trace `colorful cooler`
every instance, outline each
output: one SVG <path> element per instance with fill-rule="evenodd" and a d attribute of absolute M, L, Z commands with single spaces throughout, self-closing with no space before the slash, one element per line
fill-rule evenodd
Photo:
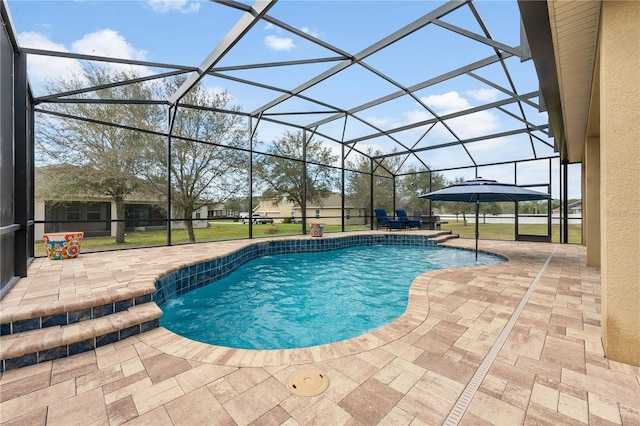
<path fill-rule="evenodd" d="M 45 242 L 47 252 L 49 259 L 56 260 L 68 259 L 77 257 L 80 252 L 80 241 L 82 240 L 84 233 L 82 232 L 59 232 L 57 233 L 49 233 L 43 234 L 43 239 Z"/>

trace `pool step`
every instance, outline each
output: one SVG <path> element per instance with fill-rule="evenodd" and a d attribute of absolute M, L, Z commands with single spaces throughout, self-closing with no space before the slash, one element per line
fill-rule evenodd
<path fill-rule="evenodd" d="M 451 230 L 447 231 L 442 231 L 434 235 L 429 238 L 430 241 L 435 241 L 436 243 L 440 243 L 446 241 L 450 239 L 459 238 L 459 234 L 453 234 Z"/>
<path fill-rule="evenodd" d="M 0 336 L 0 355 L 1 363 L 0 368 L 2 372 L 12 369 L 65 357 L 92 350 L 98 347 L 124 339 L 158 327 L 162 312 L 155 302 L 149 302 L 129 307 L 125 310 L 111 314 L 66 325 L 56 325 Z"/>

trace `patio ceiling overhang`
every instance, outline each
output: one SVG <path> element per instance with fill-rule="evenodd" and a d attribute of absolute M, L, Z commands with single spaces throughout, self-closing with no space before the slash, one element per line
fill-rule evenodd
<path fill-rule="evenodd" d="M 598 114 L 598 77 L 596 68 L 598 35 L 601 4 L 601 0 L 579 1 L 536 1 L 518 0 L 524 27 L 527 33 L 532 55 L 541 84 L 540 88 L 548 111 L 550 124 L 555 138 L 556 148 L 560 153 L 563 160 L 573 163 L 583 161 L 585 139 L 590 136 L 597 136 L 599 132 Z"/>

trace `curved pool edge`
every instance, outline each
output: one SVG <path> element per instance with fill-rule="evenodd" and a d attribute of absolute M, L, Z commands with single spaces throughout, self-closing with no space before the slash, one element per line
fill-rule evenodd
<path fill-rule="evenodd" d="M 155 280 L 155 291 L 152 299 L 160 306 L 173 298 L 209 284 L 228 275 L 249 261 L 261 257 L 282 254 L 323 252 L 359 246 L 386 245 L 439 246 L 434 241 L 430 240 L 428 234 L 410 235 L 402 233 L 386 234 L 374 233 L 343 236 L 336 236 L 328 238 L 293 238 L 273 239 L 265 241 L 256 241 L 222 255 L 196 261 L 191 264 L 170 270 Z"/>
<path fill-rule="evenodd" d="M 415 279 L 409 288 L 409 301 L 406 309 L 401 316 L 389 323 L 365 334 L 346 340 L 303 348 L 262 350 L 230 348 L 199 342 L 177 334 L 161 326 L 138 336 L 141 341 L 168 354 L 198 362 L 234 367 L 261 367 L 308 364 L 357 354 L 397 343 L 398 348 L 393 351 L 402 352 L 405 345 L 401 340 L 419 327 L 431 328 L 438 323 L 430 324 L 428 320 L 429 308 L 429 285 L 432 280 L 442 274 L 459 273 L 465 269 L 489 268 L 501 267 L 510 261 L 509 257 L 502 253 L 490 251 L 483 252 L 503 257 L 507 262 L 495 265 L 484 265 L 449 268 L 426 272 Z M 336 240 L 357 237 L 374 237 L 371 244 L 379 244 L 383 241 L 397 241 L 397 237 L 388 238 L 393 235 L 402 236 L 402 240 L 409 242 L 428 241 L 428 235 L 386 234 L 373 233 L 354 236 L 334 236 L 325 240 L 311 239 L 307 241 L 317 241 Z M 257 241 L 242 248 L 218 257 L 231 256 L 257 244 L 272 244 L 276 241 L 305 241 L 304 239 L 284 240 Z M 191 268 L 198 265 L 207 261 L 201 261 L 170 272 L 157 279 L 163 278 L 172 273 L 178 273 L 182 270 Z M 430 240 L 429 245 L 436 245 L 451 248 L 471 250 L 467 247 L 448 244 L 436 244 Z M 236 266 L 245 263 L 249 258 Z M 317 245 L 321 247 L 327 243 Z M 394 242 L 386 244 L 398 244 Z"/>
<path fill-rule="evenodd" d="M 393 321 L 377 329 L 353 338 L 336 342 L 303 348 L 262 350 L 230 348 L 199 342 L 177 334 L 161 326 L 155 329 L 138 336 L 141 341 L 168 354 L 198 362 L 235 367 L 262 367 L 288 365 L 308 364 L 357 354 L 385 346 L 401 339 L 426 322 L 429 311 L 429 301 L 427 287 L 431 278 L 447 270 L 439 270 L 426 273 L 416 278 L 410 287 L 408 307 L 402 315 Z"/>

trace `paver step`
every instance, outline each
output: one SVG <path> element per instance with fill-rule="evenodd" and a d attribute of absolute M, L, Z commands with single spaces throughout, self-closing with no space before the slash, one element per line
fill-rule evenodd
<path fill-rule="evenodd" d="M 450 239 L 459 238 L 459 234 L 454 234 L 450 231 L 447 231 L 442 233 L 435 236 L 428 238 L 432 241 L 439 243 L 446 241 Z"/>
<path fill-rule="evenodd" d="M 62 299 L 52 303 L 45 303 L 27 308 L 20 306 L 5 307 L 0 314 L 0 335 L 15 334 L 32 330 L 58 326 L 63 326 L 109 315 L 127 310 L 132 306 L 144 304 L 152 301 L 155 288 L 136 287 L 132 289 L 121 289 L 72 298 Z"/>
<path fill-rule="evenodd" d="M 120 312 L 63 326 L 54 326 L 1 336 L 0 341 L 0 347 L 1 371 L 52 360 L 88 351 L 158 327 L 162 311 L 154 301 L 143 304 L 132 306 L 125 311 Z"/>

